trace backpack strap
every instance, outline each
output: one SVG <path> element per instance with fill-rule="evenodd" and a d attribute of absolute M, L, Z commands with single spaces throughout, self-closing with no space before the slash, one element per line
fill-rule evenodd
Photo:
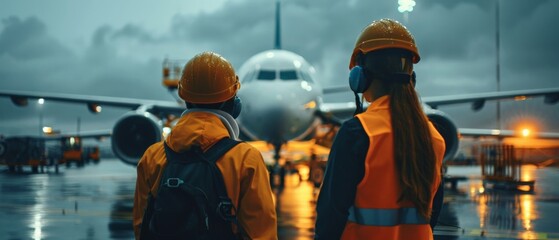
<path fill-rule="evenodd" d="M 196 156 L 200 155 L 203 153 L 200 147 L 198 146 L 193 146 L 188 150 L 181 152 L 176 152 L 170 148 L 166 142 L 165 140 L 163 143 L 165 151 L 166 157 L 166 159 L 168 163 L 173 162 L 180 162 L 185 160 L 186 159 L 190 160 L 191 159 L 196 159 Z"/>
<path fill-rule="evenodd" d="M 225 187 L 224 182 L 223 176 L 221 172 L 218 168 L 216 164 L 217 160 L 221 157 L 240 142 L 227 137 L 220 140 L 216 143 L 208 150 L 204 153 L 204 157 L 211 163 L 214 174 L 218 181 L 215 181 L 218 195 L 220 202 L 216 210 L 219 216 L 221 216 L 224 220 L 229 221 L 233 223 L 237 226 L 238 232 L 238 239 L 243 239 L 243 236 L 247 236 L 247 234 L 239 223 L 236 214 L 236 210 L 234 205 L 228 195 Z M 230 213 L 234 209 L 235 214 Z"/>
<path fill-rule="evenodd" d="M 217 182 L 217 189 L 219 197 L 228 197 L 227 192 L 224 183 L 223 175 L 216 165 L 217 160 L 221 157 L 227 152 L 235 146 L 241 142 L 239 142 L 229 138 L 223 138 L 216 143 L 208 150 L 203 154 L 206 160 L 210 162 L 215 167 L 214 170 L 215 177 L 219 178 Z"/>
<path fill-rule="evenodd" d="M 149 230 L 149 222 L 153 215 L 154 202 L 154 198 L 151 193 L 150 191 L 148 194 L 147 208 L 144 211 L 144 213 L 141 226 L 140 235 L 140 240 L 150 240 L 154 239 L 154 238 Z"/>
<path fill-rule="evenodd" d="M 216 143 L 207 151 L 204 154 L 207 160 L 213 163 L 216 163 L 218 159 L 235 146 L 241 142 L 237 141 L 227 137 L 223 138 Z"/>

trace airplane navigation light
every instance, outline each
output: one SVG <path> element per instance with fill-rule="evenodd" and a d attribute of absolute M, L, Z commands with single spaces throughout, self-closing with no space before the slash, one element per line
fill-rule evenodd
<path fill-rule="evenodd" d="M 417 3 L 413 0 L 398 0 L 399 8 L 398 6 L 398 11 L 402 13 L 406 12 L 410 12 L 413 11 L 413 8 L 416 4 Z"/>
<path fill-rule="evenodd" d="M 313 100 L 309 102 L 304 105 L 304 108 L 307 109 L 312 109 L 316 108 L 316 101 Z"/>
<path fill-rule="evenodd" d="M 102 109 L 103 108 L 99 105 L 95 103 L 89 103 L 87 104 L 88 110 L 92 113 L 100 113 Z"/>
<path fill-rule="evenodd" d="M 301 88 L 303 88 L 305 90 L 310 92 L 311 90 L 312 92 L 312 86 L 306 81 L 301 81 Z"/>

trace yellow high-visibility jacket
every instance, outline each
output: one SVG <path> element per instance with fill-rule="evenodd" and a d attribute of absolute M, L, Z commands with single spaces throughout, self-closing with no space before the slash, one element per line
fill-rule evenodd
<path fill-rule="evenodd" d="M 250 239 L 277 239 L 277 224 L 276 213 L 269 181 L 269 175 L 261 154 L 257 149 L 246 143 L 239 143 L 217 161 L 217 165 L 222 173 L 227 192 L 237 210 L 237 219 Z M 170 148 L 176 152 L 184 151 L 195 145 L 199 146 L 205 151 L 222 138 L 229 137 L 229 132 L 218 116 L 209 112 L 198 111 L 184 114 L 165 141 Z M 163 142 L 158 142 L 148 148 L 139 162 L 137 168 L 137 179 L 134 199 L 133 218 L 135 237 L 139 238 L 144 212 L 147 207 L 148 194 L 156 196 L 163 170 L 166 165 L 166 160 Z M 238 230 L 232 225 L 234 231 Z"/>

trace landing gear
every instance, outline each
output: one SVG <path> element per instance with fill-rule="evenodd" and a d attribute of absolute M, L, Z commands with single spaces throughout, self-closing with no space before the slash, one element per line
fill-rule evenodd
<path fill-rule="evenodd" d="M 286 171 L 285 166 L 280 166 L 279 162 L 280 160 L 280 153 L 283 142 L 274 142 L 276 143 L 272 143 L 274 148 L 274 165 L 271 170 L 270 173 L 270 183 L 272 188 L 276 187 L 283 188 L 285 185 L 285 179 Z M 278 176 L 278 180 L 276 180 L 276 176 Z"/>

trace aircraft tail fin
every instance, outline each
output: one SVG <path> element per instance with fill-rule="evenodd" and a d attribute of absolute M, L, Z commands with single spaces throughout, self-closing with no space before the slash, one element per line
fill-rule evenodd
<path fill-rule="evenodd" d="M 275 40 L 274 49 L 281 49 L 281 38 L 280 19 L 280 4 L 279 0 L 277 1 L 276 2 L 276 15 L 275 22 L 276 20 L 275 29 Z"/>

